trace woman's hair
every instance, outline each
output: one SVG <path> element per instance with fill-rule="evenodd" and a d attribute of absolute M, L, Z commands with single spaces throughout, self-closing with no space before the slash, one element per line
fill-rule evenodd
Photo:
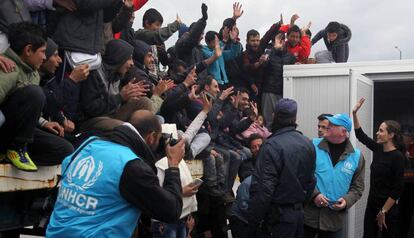
<path fill-rule="evenodd" d="M 392 133 L 394 134 L 393 141 L 394 146 L 399 150 L 404 153 L 405 153 L 405 144 L 404 146 L 402 135 L 401 128 L 400 124 L 396 121 L 392 120 L 387 120 L 383 122 L 387 125 L 387 131 L 388 133 Z"/>

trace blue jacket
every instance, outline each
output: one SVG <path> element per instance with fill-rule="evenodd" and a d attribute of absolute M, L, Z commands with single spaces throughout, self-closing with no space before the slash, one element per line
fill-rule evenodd
<path fill-rule="evenodd" d="M 322 149 L 318 146 L 323 139 L 318 138 L 312 140 L 315 147 L 316 155 L 316 168 L 315 173 L 317 180 L 317 189 L 323 194 L 332 202 L 336 201 L 343 196 L 348 193 L 354 174 L 358 167 L 361 153 L 357 148 L 352 153 L 348 153 L 345 158 L 346 159 L 340 160 L 334 167 L 333 165 L 328 151 Z"/>
<path fill-rule="evenodd" d="M 232 43 L 229 50 L 223 50 L 222 55 L 221 57 L 220 57 L 211 64 L 208 68 L 208 73 L 214 77 L 220 85 L 226 84 L 229 83 L 229 82 L 225 68 L 225 62 L 235 58 L 241 53 L 241 45 Z M 205 58 L 209 58 L 214 55 L 214 49 L 211 49 L 207 46 L 203 46 L 202 49 L 204 57 Z M 222 49 L 225 45 L 221 42 L 220 41 L 220 46 Z"/>
<path fill-rule="evenodd" d="M 56 203 L 47 230 L 46 237 L 131 237 L 141 213 L 134 205 L 126 201 L 121 195 L 119 189 L 120 179 L 125 166 L 128 162 L 139 157 L 127 147 L 109 141 L 101 140 L 96 140 L 86 145 L 70 165 L 63 176 Z M 62 163 L 62 172 L 67 167 L 72 157 L 68 156 Z"/>

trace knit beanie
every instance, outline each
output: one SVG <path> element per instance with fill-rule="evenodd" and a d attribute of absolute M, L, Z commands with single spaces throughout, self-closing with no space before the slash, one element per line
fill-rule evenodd
<path fill-rule="evenodd" d="M 50 38 L 48 38 L 47 41 L 46 54 L 45 52 L 46 56 L 46 60 L 48 60 L 56 51 L 58 49 L 58 45 Z"/>
<path fill-rule="evenodd" d="M 112 68 L 117 68 L 124 64 L 131 57 L 133 53 L 134 48 L 127 42 L 123 40 L 117 39 L 108 42 L 106 46 L 105 54 L 103 58 L 104 63 Z"/>

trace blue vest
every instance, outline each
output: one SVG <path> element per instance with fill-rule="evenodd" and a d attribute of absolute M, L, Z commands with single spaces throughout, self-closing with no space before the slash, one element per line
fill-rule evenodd
<path fill-rule="evenodd" d="M 328 151 L 322 149 L 318 147 L 322 139 L 318 138 L 319 139 L 313 139 L 313 143 L 316 151 L 316 168 L 315 173 L 317 180 L 316 188 L 332 202 L 336 201 L 343 196 L 348 193 L 354 173 L 358 167 L 360 158 L 360 152 L 357 148 L 353 153 L 347 155 L 347 157 L 343 160 L 338 161 L 334 168 Z"/>
<path fill-rule="evenodd" d="M 47 230 L 46 237 L 60 237 L 64 238 L 71 237 L 109 237 L 113 238 L 122 237 L 131 237 L 141 213 L 138 209 L 124 199 L 121 195 L 119 189 L 120 179 L 126 164 L 130 161 L 139 157 L 125 146 L 98 139 L 87 145 L 78 155 L 67 170 L 63 177 L 59 191 L 57 200 Z M 62 174 L 70 161 L 71 156 L 67 156 L 62 164 Z"/>

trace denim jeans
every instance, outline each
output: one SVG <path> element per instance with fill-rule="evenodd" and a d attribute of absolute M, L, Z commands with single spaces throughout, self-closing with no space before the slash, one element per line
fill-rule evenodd
<path fill-rule="evenodd" d="M 178 223 L 174 224 L 170 224 L 159 222 L 153 222 L 151 226 L 151 230 L 154 238 L 185 238 L 187 234 L 186 228 L 186 224 L 183 218 Z"/>

